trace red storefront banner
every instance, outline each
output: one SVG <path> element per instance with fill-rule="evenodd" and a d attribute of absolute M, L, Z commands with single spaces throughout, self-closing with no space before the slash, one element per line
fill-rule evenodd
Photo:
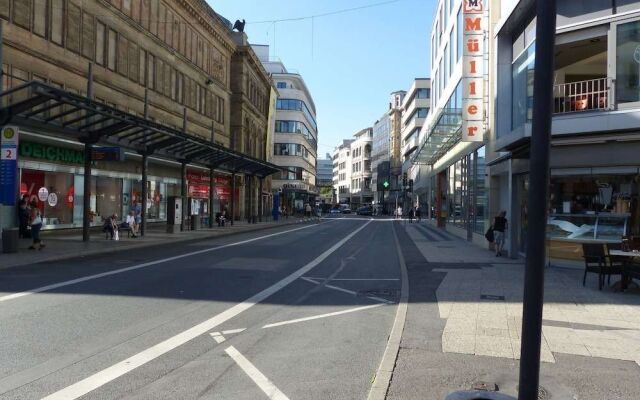
<path fill-rule="evenodd" d="M 199 171 L 187 170 L 188 192 L 188 196 L 195 198 L 208 199 L 209 195 L 209 174 L 204 171 Z M 215 176 L 216 194 L 217 197 L 222 200 L 226 200 L 230 198 L 231 194 L 231 178 L 227 176 Z M 239 189 L 236 187 L 236 198 L 238 198 L 239 193 Z"/>

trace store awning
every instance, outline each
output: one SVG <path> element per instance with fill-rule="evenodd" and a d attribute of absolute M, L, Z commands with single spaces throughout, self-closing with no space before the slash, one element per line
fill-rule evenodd
<path fill-rule="evenodd" d="M 457 143 L 460 141 L 461 137 L 462 116 L 461 109 L 446 108 L 440 110 L 436 116 L 431 120 L 436 122 L 427 127 L 427 134 L 423 142 L 419 144 L 418 149 L 414 154 L 412 161 L 415 164 L 423 164 L 432 165 Z"/>
<path fill-rule="evenodd" d="M 254 158 L 216 144 L 204 138 L 117 109 L 80 95 L 63 90 L 40 82 L 32 81 L 0 93 L 0 125 L 14 123 L 35 129 L 49 131 L 79 142 L 103 143 L 173 160 L 203 165 L 224 171 L 265 177 L 281 170 L 276 165 Z"/>

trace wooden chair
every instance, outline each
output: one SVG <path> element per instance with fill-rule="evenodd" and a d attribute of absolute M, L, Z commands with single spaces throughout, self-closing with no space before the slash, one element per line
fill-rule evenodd
<path fill-rule="evenodd" d="M 604 283 L 605 274 L 607 266 L 606 254 L 603 244 L 591 243 L 582 243 L 583 252 L 583 256 L 585 264 L 585 270 L 583 278 L 583 286 L 586 285 L 587 272 L 598 273 L 598 282 L 599 290 L 602 290 Z"/>

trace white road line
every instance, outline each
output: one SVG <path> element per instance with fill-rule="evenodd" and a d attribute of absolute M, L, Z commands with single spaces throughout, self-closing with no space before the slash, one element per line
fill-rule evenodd
<path fill-rule="evenodd" d="M 333 278 L 329 280 L 332 281 L 398 281 L 401 279 L 397 278 Z M 308 278 L 314 280 L 324 280 L 327 278 L 319 277 L 305 277 L 303 278 Z"/>
<path fill-rule="evenodd" d="M 215 341 L 219 344 L 224 342 L 227 339 L 219 333 L 221 332 L 212 332 L 210 334 Z"/>
<path fill-rule="evenodd" d="M 313 260 L 273 285 L 252 296 L 246 300 L 205 321 L 136 354 L 128 358 L 42 399 L 45 400 L 71 400 L 76 399 L 159 357 L 199 336 L 208 332 L 232 318 L 238 315 L 274 294 L 310 271 L 337 250 L 369 224 L 368 221 L 332 246 Z"/>
<path fill-rule="evenodd" d="M 268 397 L 269 399 L 276 400 L 289 400 L 289 398 L 283 393 L 263 374 L 248 360 L 233 346 L 229 346 L 225 351 Z"/>
<path fill-rule="evenodd" d="M 382 306 L 387 304 L 376 304 L 339 311 L 307 317 L 285 321 L 280 322 L 266 325 L 261 328 L 263 329 L 270 328 L 302 322 L 335 316 L 364 310 Z"/>
<path fill-rule="evenodd" d="M 358 296 L 358 293 L 354 291 L 335 286 L 334 285 L 324 284 L 323 286 L 327 288 L 346 293 L 356 296 Z M 384 303 L 390 304 L 394 302 L 392 302 L 386 299 L 381 298 L 376 296 L 363 296 L 371 300 L 378 301 Z M 301 279 L 314 284 L 319 285 L 320 283 L 313 278 L 301 277 Z"/>
<path fill-rule="evenodd" d="M 243 332 L 247 328 L 238 328 L 240 329 L 235 329 L 222 331 L 222 334 L 228 335 L 229 334 L 234 334 Z"/>
<path fill-rule="evenodd" d="M 206 249 L 191 252 L 179 255 L 132 266 L 106 272 L 83 277 L 71 280 L 60 282 L 45 286 L 7 295 L 0 297 L 0 302 L 12 300 L 32 294 L 48 291 L 62 287 L 121 273 L 135 270 L 163 263 L 180 259 L 221 249 L 240 245 L 280 235 L 312 227 L 316 225 L 310 225 L 302 227 L 288 230 L 241 241 Z"/>

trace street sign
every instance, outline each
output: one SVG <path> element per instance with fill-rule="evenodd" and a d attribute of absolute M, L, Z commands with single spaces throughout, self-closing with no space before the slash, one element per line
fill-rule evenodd
<path fill-rule="evenodd" d="M 15 206 L 18 195 L 17 174 L 17 159 L 19 136 L 19 130 L 17 126 L 4 126 L 0 132 L 0 204 Z"/>
<path fill-rule="evenodd" d="M 92 161 L 124 161 L 125 158 L 123 149 L 119 147 L 94 147 L 92 150 Z"/>

